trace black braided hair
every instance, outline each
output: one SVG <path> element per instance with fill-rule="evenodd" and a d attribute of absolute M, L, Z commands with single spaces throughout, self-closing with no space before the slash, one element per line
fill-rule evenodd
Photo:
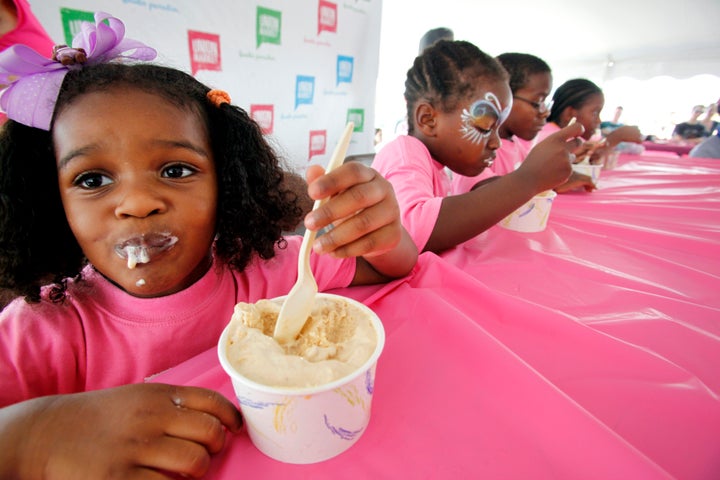
<path fill-rule="evenodd" d="M 218 195 L 215 253 L 218 259 L 241 271 L 255 254 L 265 259 L 274 257 L 275 245 L 284 246 L 282 231 L 299 222 L 303 212 L 300 198 L 287 181 L 280 160 L 264 137 L 258 124 L 242 109 L 227 103 L 216 106 L 207 99 L 208 88 L 190 75 L 175 69 L 149 64 L 100 64 L 69 72 L 66 76 L 55 107 L 55 116 L 88 93 L 120 88 L 137 89 L 157 95 L 197 116 L 207 126 L 217 173 Z M 50 298 L 60 302 L 64 299 L 66 278 L 78 278 L 86 260 L 68 225 L 60 198 L 51 133 L 8 120 L 0 134 L 0 288 L 7 289 L 29 301 L 39 301 L 41 286 L 51 283 Z"/>
<path fill-rule="evenodd" d="M 545 61 L 534 55 L 524 53 L 509 52 L 498 55 L 497 59 L 509 74 L 509 85 L 512 92 L 514 93 L 526 86 L 531 76 L 536 74 L 551 73 L 551 69 Z"/>
<path fill-rule="evenodd" d="M 475 91 L 479 79 L 491 81 L 508 79 L 507 73 L 498 61 L 468 41 L 459 41 L 439 40 L 415 59 L 413 65 L 407 72 L 404 95 L 407 107 L 408 133 L 414 133 L 414 110 L 418 101 L 423 100 L 444 111 L 453 111 L 459 102 Z"/>
<path fill-rule="evenodd" d="M 562 84 L 553 94 L 553 103 L 550 114 L 546 121 L 550 122 L 559 123 L 562 112 L 569 107 L 580 109 L 587 101 L 591 96 L 603 92 L 600 88 L 590 80 L 579 78 L 569 80 Z"/>

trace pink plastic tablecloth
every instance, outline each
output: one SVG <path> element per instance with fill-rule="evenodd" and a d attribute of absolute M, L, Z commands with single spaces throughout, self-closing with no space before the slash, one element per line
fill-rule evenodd
<path fill-rule="evenodd" d="M 677 155 L 684 155 L 688 154 L 694 145 L 685 143 L 673 142 L 664 142 L 658 143 L 650 141 L 645 141 L 641 144 L 645 147 L 646 150 L 652 151 L 649 153 L 660 152 L 668 152 L 673 153 Z"/>
<path fill-rule="evenodd" d="M 558 195 L 545 232 L 521 233 L 494 227 L 470 242 L 440 256 L 423 254 L 413 275 L 389 285 L 338 290 L 371 306 L 384 322 L 388 341 L 379 363 L 371 424 L 355 446 L 341 455 L 321 464 L 302 466 L 278 463 L 255 450 L 245 432 L 231 438 L 228 447 L 214 459 L 209 478 L 352 478 L 631 479 L 720 479 L 720 180 L 720 161 L 692 159 L 692 166 L 678 164 L 677 159 L 647 156 L 622 157 L 616 170 L 602 172 L 599 191 Z M 214 388 L 233 398 L 231 385 L 211 350 L 157 377 L 157 381 Z"/>

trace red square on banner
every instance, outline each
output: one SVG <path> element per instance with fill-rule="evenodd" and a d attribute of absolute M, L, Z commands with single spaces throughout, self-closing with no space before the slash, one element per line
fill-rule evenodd
<path fill-rule="evenodd" d="M 190 57 L 192 74 L 194 75 L 200 70 L 221 71 L 221 62 L 220 39 L 219 35 L 188 30 L 189 53 Z"/>
<path fill-rule="evenodd" d="M 326 146 L 327 130 L 311 130 L 309 133 L 309 156 L 308 161 L 312 159 L 313 156 L 325 154 L 326 150 Z"/>
<path fill-rule="evenodd" d="M 337 4 L 326 0 L 319 0 L 318 7 L 318 35 L 323 31 L 327 31 L 335 33 L 337 32 Z"/>
<path fill-rule="evenodd" d="M 254 104 L 250 106 L 250 115 L 258 124 L 261 128 L 264 134 L 272 134 L 274 127 L 274 104 L 264 105 Z"/>

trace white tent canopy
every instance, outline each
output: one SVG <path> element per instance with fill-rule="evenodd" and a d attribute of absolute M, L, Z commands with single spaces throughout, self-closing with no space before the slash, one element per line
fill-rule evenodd
<path fill-rule="evenodd" d="M 397 112 L 397 101 L 401 102 L 405 75 L 418 51 L 419 40 L 428 29 L 446 27 L 453 29 L 456 39 L 470 41 L 492 56 L 511 51 L 531 53 L 544 59 L 552 67 L 556 86 L 569 78 L 584 77 L 593 80 L 605 90 L 608 98 L 614 80 L 628 80 L 643 81 L 665 76 L 677 79 L 689 79 L 701 75 L 712 75 L 720 81 L 720 0 L 689 0 L 684 2 L 664 0 L 607 0 L 603 2 L 556 0 L 533 2 L 526 0 L 507 0 L 495 2 L 472 0 L 416 0 L 412 2 L 397 0 L 384 0 L 378 85 L 378 121 L 383 122 L 385 113 L 392 117 L 382 105 L 394 105 L 393 112 Z M 708 98 L 688 100 L 686 96 L 679 95 L 671 110 L 681 117 L 689 115 L 690 107 L 686 102 L 706 104 L 720 97 L 720 87 Z M 613 97 L 606 100 L 614 110 Z M 675 83 L 677 89 L 682 89 L 682 83 Z M 664 92 L 666 97 L 674 92 Z"/>

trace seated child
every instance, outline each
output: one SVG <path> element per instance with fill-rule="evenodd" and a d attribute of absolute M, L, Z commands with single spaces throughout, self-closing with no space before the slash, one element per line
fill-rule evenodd
<path fill-rule="evenodd" d="M 553 94 L 553 102 L 546 126 L 538 133 L 537 142 L 541 140 L 564 127 L 574 118 L 585 127 L 582 137 L 586 142 L 575 153 L 577 161 L 581 161 L 586 154 L 591 151 L 591 163 L 597 163 L 606 154 L 621 142 L 642 143 L 643 137 L 637 126 L 623 125 L 610 131 L 604 138 L 602 146 L 598 147 L 597 143 L 601 140 L 599 129 L 601 123 L 600 114 L 604 106 L 604 94 L 598 86 L 589 80 L 579 78 L 570 80 L 560 86 Z"/>
<path fill-rule="evenodd" d="M 574 138 L 584 130 L 580 124 L 573 125 L 559 132 L 541 146 L 536 147 L 518 169 L 460 195 L 451 195 L 451 181 L 447 171 L 469 177 L 476 177 L 492 164 L 500 144 L 498 129 L 509 114 L 512 104 L 512 96 L 507 73 L 500 63 L 469 42 L 440 40 L 416 58 L 405 82 L 405 97 L 407 106 L 408 134 L 395 139 L 376 154 L 373 166 L 393 184 L 400 206 L 403 223 L 413 238 L 419 250 L 441 252 L 468 240 L 491 227 L 535 195 L 565 182 L 571 173 L 570 153 L 579 143 Z"/>
<path fill-rule="evenodd" d="M 207 471 L 211 455 L 222 448 L 227 430 L 238 432 L 242 419 L 233 404 L 220 393 L 193 387 L 143 383 L 148 378 L 215 346 L 237 303 L 286 295 L 295 281 L 301 236 L 283 236 L 281 231 L 298 223 L 303 205 L 258 125 L 222 91 L 213 90 L 180 70 L 147 63 L 117 63 L 122 57 L 150 61 L 156 53 L 148 47 L 123 37 L 124 25 L 116 18 L 96 13 L 95 24 L 86 24 L 73 44 L 84 49 L 60 48 L 54 62 L 20 44 L 0 53 L 0 84 L 9 85 L 0 102 L 9 119 L 0 133 L 0 286 L 20 295 L 0 313 L 0 408 L 0 478 L 122 478 L 173 474 L 173 478 L 200 477 Z M 390 184 L 373 170 L 354 161 L 325 175 L 318 165 L 307 170 L 308 194 L 313 200 L 330 197 L 328 203 L 305 217 L 305 227 L 316 230 L 335 222 L 336 228 L 316 239 L 311 262 L 320 290 L 385 281 L 408 274 L 417 260 L 417 250 L 400 223 L 398 206 Z"/>

